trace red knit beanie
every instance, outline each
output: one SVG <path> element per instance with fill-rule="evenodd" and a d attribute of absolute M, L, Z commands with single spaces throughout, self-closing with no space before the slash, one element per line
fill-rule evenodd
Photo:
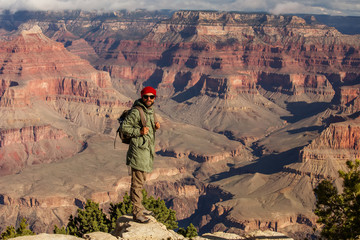
<path fill-rule="evenodd" d="M 156 90 L 153 88 L 149 86 L 145 87 L 141 92 L 141 97 L 144 97 L 142 96 L 148 93 L 151 93 L 155 95 L 156 97 Z"/>

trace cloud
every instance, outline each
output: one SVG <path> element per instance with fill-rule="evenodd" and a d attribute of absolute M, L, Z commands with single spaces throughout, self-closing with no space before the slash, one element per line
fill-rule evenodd
<path fill-rule="evenodd" d="M 322 1 L 320 0 L 315 3 L 314 1 L 301 1 L 303 2 L 290 1 L 277 3 L 273 8 L 268 11 L 275 14 L 298 13 L 324 14 L 333 15 L 360 15 L 360 7 L 355 4 L 350 4 L 351 0 L 348 3 L 344 2 L 340 3 L 336 1 Z M 357 10 L 353 10 L 357 8 Z"/>
<path fill-rule="evenodd" d="M 336 15 L 349 15 L 360 16 L 360 4 L 359 0 L 294 0 L 290 1 L 282 0 L 175 0 L 171 1 L 165 0 L 80 0 L 0 0 L 0 5 L 2 9 L 7 9 L 12 11 L 25 10 L 64 10 L 71 9 L 94 10 L 102 10 L 107 11 L 125 9 L 132 10 L 142 8 L 150 10 L 167 9 L 177 10 L 180 9 L 234 11 L 248 11 L 257 12 L 255 11 L 270 12 L 275 14 L 296 13 L 327 14 Z"/>
<path fill-rule="evenodd" d="M 341 14 L 341 11 L 331 10 L 324 7 L 316 6 L 311 6 L 296 2 L 285 2 L 287 3 L 282 3 L 278 4 L 272 9 L 270 9 L 270 12 L 274 14 L 287 14 L 304 13 L 321 14 L 325 14 L 336 15 Z"/>

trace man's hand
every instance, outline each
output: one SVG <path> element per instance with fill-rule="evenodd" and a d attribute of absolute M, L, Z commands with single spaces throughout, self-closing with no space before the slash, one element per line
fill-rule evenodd
<path fill-rule="evenodd" d="M 160 123 L 159 122 L 155 122 L 155 129 L 160 129 Z"/>
<path fill-rule="evenodd" d="M 149 131 L 149 127 L 144 127 L 140 130 L 140 134 L 143 135 L 147 135 Z"/>

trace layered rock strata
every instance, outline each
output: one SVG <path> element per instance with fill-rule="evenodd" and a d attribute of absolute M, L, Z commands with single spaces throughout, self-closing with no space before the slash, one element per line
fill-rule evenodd
<path fill-rule="evenodd" d="M 103 131 L 106 127 L 105 118 L 116 119 L 122 109 L 127 105 L 125 97 L 121 97 L 112 87 L 111 81 L 108 73 L 95 70 L 88 62 L 68 52 L 64 46 L 46 37 L 37 25 L 28 29 L 24 29 L 10 36 L 8 41 L 3 40 L 0 50 L 0 60 L 2 67 L 0 71 L 1 81 L 0 89 L 1 125 L 0 135 L 1 169 L 1 174 L 8 174 L 17 172 L 29 165 L 55 161 L 71 156 L 81 150 L 84 140 L 63 124 L 58 127 L 56 121 L 61 121 L 61 114 L 66 113 L 66 117 L 74 122 L 81 122 L 98 117 L 103 118 L 103 124 L 97 124 L 97 128 L 91 128 L 97 131 Z M 97 110 L 87 116 L 74 118 L 72 108 L 79 104 L 93 105 Z M 49 113 L 57 120 L 53 122 L 46 120 L 46 112 L 51 112 L 51 108 L 60 113 L 57 117 L 55 112 Z M 49 104 L 41 105 L 41 109 L 38 100 Z M 73 107 L 65 104 L 64 102 L 73 103 Z"/>
<path fill-rule="evenodd" d="M 1 101 L 1 105 L 5 107 L 17 105 L 21 106 L 30 102 L 32 97 L 37 97 L 44 100 L 48 97 L 59 95 L 72 96 L 75 98 L 86 98 L 93 99 L 92 102 L 98 103 L 95 101 L 105 99 L 115 101 L 115 98 L 111 99 L 108 92 L 112 90 L 100 90 L 101 88 L 105 89 L 111 87 L 111 82 L 108 74 L 104 72 L 100 72 L 93 69 L 89 63 L 70 53 L 60 44 L 53 41 L 44 36 L 39 27 L 35 27 L 29 30 L 24 30 L 10 42 L 6 42 L 2 45 L 1 56 L 2 67 L 1 72 L 2 76 Z"/>
<path fill-rule="evenodd" d="M 315 139 L 307 146 L 300 151 L 300 160 L 303 166 L 301 168 L 303 172 L 311 173 L 320 178 L 324 178 L 329 177 L 335 179 L 338 177 L 337 171 L 341 169 L 346 171 L 346 161 L 352 161 L 360 158 L 360 128 L 359 119 L 331 124 L 321 133 L 319 137 Z"/>

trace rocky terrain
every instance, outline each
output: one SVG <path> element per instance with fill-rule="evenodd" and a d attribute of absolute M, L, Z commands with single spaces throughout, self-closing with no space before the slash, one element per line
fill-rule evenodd
<path fill-rule="evenodd" d="M 121 11 L 104 14 L 93 12 L 65 12 L 45 12 L 3 15 L 0 21 L 0 61 L 1 65 L 0 104 L 0 209 L 1 229 L 26 217 L 35 232 L 51 232 L 54 225 L 66 225 L 68 217 L 89 198 L 100 203 L 105 210 L 111 202 L 120 201 L 129 187 L 129 178 L 125 164 L 126 145 L 113 142 L 117 125 L 117 118 L 124 109 L 129 107 L 143 86 L 150 85 L 157 89 L 156 110 L 162 126 L 157 136 L 155 168 L 146 187 L 149 193 L 166 200 L 168 206 L 176 210 L 181 226 L 191 222 L 202 232 L 223 231 L 240 234 L 258 229 L 279 231 L 296 239 L 310 236 L 317 220 L 313 212 L 315 197 L 312 190 L 324 177 L 337 178 L 337 170 L 345 168 L 345 162 L 359 157 L 360 136 L 359 117 L 360 106 L 359 91 L 360 35 L 344 35 L 334 28 L 322 24 L 313 17 L 309 19 L 293 16 L 203 11 L 178 11 L 169 16 L 167 12 L 154 13 Z"/>
<path fill-rule="evenodd" d="M 20 240 L 30 240 L 34 239 L 39 240 L 53 240 L 57 239 L 68 240 L 78 240 L 82 239 L 95 240 L 114 240 L 118 239 L 127 240 L 139 240 L 137 239 L 152 240 L 164 239 L 173 240 L 185 240 L 189 239 L 182 236 L 183 235 L 178 234 L 171 230 L 167 230 L 165 225 L 156 221 L 154 217 L 150 217 L 150 222 L 146 224 L 140 224 L 133 221 L 131 216 L 126 215 L 118 218 L 116 228 L 110 233 L 98 232 L 94 232 L 86 234 L 81 238 L 69 235 L 55 234 L 46 234 L 44 233 L 33 236 L 25 236 L 14 238 Z M 210 239 L 214 240 L 235 239 L 249 239 L 253 240 L 264 239 L 292 240 L 292 239 L 280 233 L 269 231 L 261 231 L 257 230 L 242 236 L 236 234 L 220 232 L 210 233 L 202 234 L 204 235 L 190 238 L 194 240 L 203 240 Z"/>

